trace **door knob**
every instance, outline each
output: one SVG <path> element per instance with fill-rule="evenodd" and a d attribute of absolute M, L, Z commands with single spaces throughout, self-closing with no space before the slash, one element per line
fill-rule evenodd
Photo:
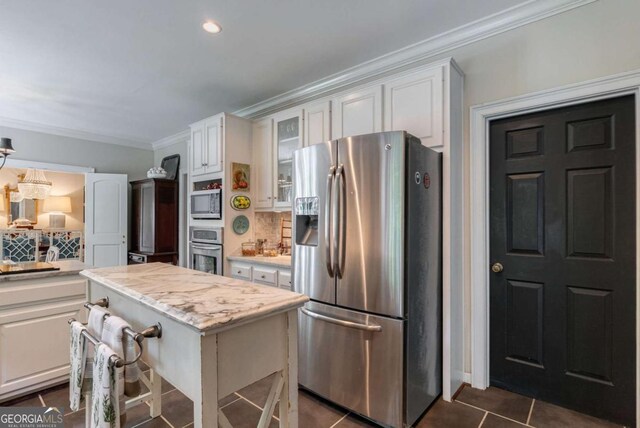
<path fill-rule="evenodd" d="M 499 273 L 503 271 L 504 268 L 502 264 L 498 262 L 496 262 L 491 266 L 491 270 L 495 273 Z"/>

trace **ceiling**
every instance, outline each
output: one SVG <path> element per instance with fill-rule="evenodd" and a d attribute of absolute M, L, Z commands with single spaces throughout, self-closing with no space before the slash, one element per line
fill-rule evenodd
<path fill-rule="evenodd" d="M 231 112 L 390 52 L 521 3 L 523 0 L 265 0 L 115 0 L 98 2 L 82 0 L 0 0 L 0 117 L 127 139 L 132 143 L 151 142 L 184 130 L 190 123 L 222 111 Z M 218 36 L 203 32 L 201 25 L 207 18 L 221 23 L 223 30 Z"/>

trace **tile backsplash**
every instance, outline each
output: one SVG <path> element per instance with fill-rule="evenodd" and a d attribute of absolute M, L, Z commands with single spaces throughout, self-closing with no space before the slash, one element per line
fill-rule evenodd
<path fill-rule="evenodd" d="M 254 229 L 255 239 L 267 239 L 267 243 L 280 243 L 280 227 L 281 219 L 291 220 L 291 212 L 255 212 L 255 225 Z"/>

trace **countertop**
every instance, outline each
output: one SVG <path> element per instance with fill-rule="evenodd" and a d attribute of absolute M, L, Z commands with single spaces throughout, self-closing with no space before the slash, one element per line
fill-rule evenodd
<path fill-rule="evenodd" d="M 82 275 L 118 293 L 139 301 L 143 305 L 161 313 L 181 323 L 201 331 L 210 330 L 242 322 L 302 306 L 309 298 L 304 295 L 277 288 L 202 272 L 162 263 L 143 264 L 93 269 L 81 271 Z"/>
<path fill-rule="evenodd" d="M 59 270 L 24 273 L 19 273 L 0 275 L 0 282 L 15 281 L 27 280 L 62 276 L 75 275 L 86 269 L 90 266 L 78 260 L 63 260 L 55 262 L 51 262 L 52 265 L 61 269 Z"/>
<path fill-rule="evenodd" d="M 227 260 L 232 261 L 237 261 L 260 264 L 267 265 L 284 268 L 291 269 L 291 256 L 263 257 L 265 256 L 243 256 L 239 254 L 235 254 L 230 256 L 227 256 Z"/>

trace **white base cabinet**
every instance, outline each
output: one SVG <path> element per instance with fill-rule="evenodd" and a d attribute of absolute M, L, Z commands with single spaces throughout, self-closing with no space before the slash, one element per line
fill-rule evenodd
<path fill-rule="evenodd" d="M 231 277 L 260 284 L 292 290 L 291 277 L 291 269 L 264 264 L 246 262 L 230 261 L 231 271 Z"/>
<path fill-rule="evenodd" d="M 86 300 L 86 280 L 77 274 L 68 276 L 57 276 L 39 279 L 0 282 L 0 402 L 68 380 L 69 374 L 69 318 L 84 319 L 83 305 Z"/>

